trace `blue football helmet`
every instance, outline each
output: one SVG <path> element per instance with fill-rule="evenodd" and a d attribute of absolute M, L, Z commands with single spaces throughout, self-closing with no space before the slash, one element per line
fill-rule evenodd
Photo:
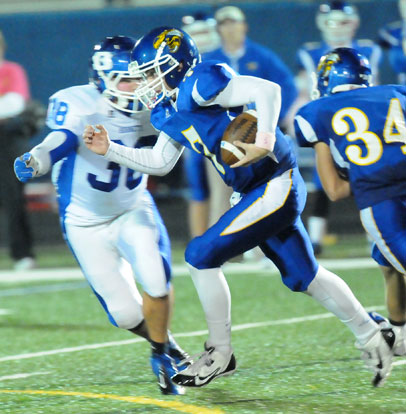
<path fill-rule="evenodd" d="M 183 30 L 172 27 L 159 27 L 151 31 L 139 40 L 136 44 L 131 54 L 131 62 L 129 66 L 130 76 L 139 80 L 140 85 L 134 93 L 136 99 L 138 99 L 149 109 L 153 108 L 166 97 L 170 97 L 174 95 L 180 83 L 187 74 L 200 60 L 200 54 L 192 38 Z"/>
<path fill-rule="evenodd" d="M 126 36 L 114 36 L 112 37 L 106 37 L 102 42 L 95 45 L 93 54 L 90 61 L 89 79 L 109 102 L 115 108 L 126 113 L 132 113 L 144 108 L 134 98 L 133 93 L 122 91 L 118 89 L 118 83 L 131 79 L 128 69 L 131 52 L 137 40 Z"/>
<path fill-rule="evenodd" d="M 366 87 L 372 85 L 372 78 L 370 65 L 368 59 L 363 55 L 351 48 L 336 48 L 325 55 L 321 58 L 317 68 L 316 80 L 312 95 L 313 99 L 343 91 L 350 90 L 354 85 Z"/>
<path fill-rule="evenodd" d="M 360 22 L 359 16 L 356 8 L 345 1 L 335 0 L 337 1 L 331 1 L 330 4 L 326 3 L 320 5 L 316 18 L 316 24 L 320 31 L 324 40 L 331 48 L 342 47 L 350 47 Z"/>

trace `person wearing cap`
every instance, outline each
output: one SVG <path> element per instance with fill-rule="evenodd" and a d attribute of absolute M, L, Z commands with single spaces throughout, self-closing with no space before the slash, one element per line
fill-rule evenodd
<path fill-rule="evenodd" d="M 221 38 L 222 46 L 204 56 L 205 60 L 219 60 L 227 63 L 237 72 L 241 75 L 255 76 L 272 81 L 280 85 L 282 90 L 282 106 L 280 116 L 280 124 L 282 123 L 297 95 L 294 78 L 290 70 L 275 52 L 251 40 L 247 37 L 248 27 L 245 16 L 241 9 L 234 6 L 227 6 L 221 8 L 216 11 L 215 16 L 217 23 L 217 29 Z"/>

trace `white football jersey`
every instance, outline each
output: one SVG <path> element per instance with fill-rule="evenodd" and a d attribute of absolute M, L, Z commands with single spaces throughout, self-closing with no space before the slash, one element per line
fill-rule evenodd
<path fill-rule="evenodd" d="M 66 223 L 84 226 L 98 224 L 112 219 L 133 207 L 145 189 L 148 176 L 111 162 L 87 149 L 83 141 L 82 136 L 85 126 L 101 124 L 105 127 L 112 141 L 131 147 L 140 145 L 140 138 L 157 134 L 149 122 L 150 113 L 146 111 L 134 115 L 130 117 L 113 108 L 93 85 L 83 85 L 71 87 L 60 91 L 51 96 L 48 110 L 47 125 L 53 130 L 65 132 L 67 139 L 63 141 L 59 140 L 56 146 L 46 140 L 32 151 L 35 157 L 40 149 L 47 149 L 53 165 L 52 170 L 52 179 L 57 192 L 61 219 Z"/>

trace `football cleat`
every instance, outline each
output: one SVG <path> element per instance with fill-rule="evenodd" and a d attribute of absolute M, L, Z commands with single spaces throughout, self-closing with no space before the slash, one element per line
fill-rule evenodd
<path fill-rule="evenodd" d="M 367 368 L 375 374 L 372 381 L 373 386 L 377 387 L 382 386 L 389 375 L 392 367 L 393 347 L 395 340 L 395 334 L 391 328 L 384 328 L 376 332 L 366 344 L 362 345 L 357 342 L 355 344 L 358 349 L 361 350 L 361 358 L 364 362 Z"/>
<path fill-rule="evenodd" d="M 179 371 L 186 369 L 191 363 L 191 360 L 189 356 L 177 343 L 174 338 L 172 334 L 168 330 L 168 353 L 174 360 L 178 370 Z"/>
<path fill-rule="evenodd" d="M 204 386 L 213 380 L 220 377 L 233 374 L 236 369 L 236 360 L 232 352 L 226 355 L 216 350 L 216 347 L 208 347 L 205 343 L 205 350 L 196 361 L 180 372 L 175 375 L 171 378 L 173 382 L 179 385 L 187 387 L 199 387 Z"/>
<path fill-rule="evenodd" d="M 379 325 L 381 329 L 384 328 L 386 329 L 391 328 L 395 335 L 395 342 L 393 348 L 394 356 L 402 356 L 406 355 L 406 325 L 401 326 L 397 326 L 391 325 L 388 319 L 376 312 L 368 312 L 369 316 Z"/>
<path fill-rule="evenodd" d="M 172 357 L 167 354 L 162 354 L 152 353 L 150 360 L 153 372 L 157 376 L 158 380 L 158 385 L 162 394 L 167 395 L 182 395 L 186 392 L 183 387 L 176 384 L 171 381 L 171 377 L 178 373 L 175 363 Z"/>

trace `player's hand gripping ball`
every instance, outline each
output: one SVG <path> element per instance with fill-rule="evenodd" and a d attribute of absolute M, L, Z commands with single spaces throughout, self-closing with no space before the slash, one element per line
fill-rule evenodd
<path fill-rule="evenodd" d="M 245 154 L 243 149 L 234 145 L 234 141 L 240 141 L 244 143 L 253 144 L 255 142 L 257 131 L 257 119 L 255 111 L 248 111 L 240 114 L 228 125 L 223 135 L 221 143 L 221 156 L 224 163 L 228 165 L 231 165 L 237 162 L 243 158 Z"/>

